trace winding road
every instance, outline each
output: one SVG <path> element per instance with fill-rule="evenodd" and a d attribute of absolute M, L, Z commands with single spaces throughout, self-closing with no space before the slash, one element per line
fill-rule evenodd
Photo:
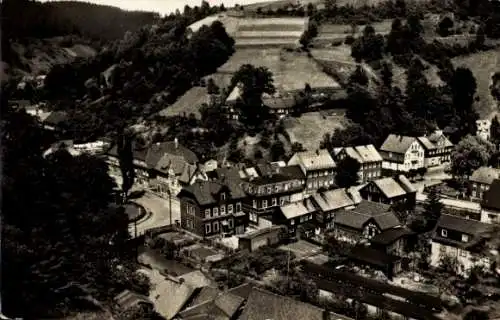
<path fill-rule="evenodd" d="M 180 203 L 174 195 L 171 200 L 171 212 L 172 216 L 170 221 L 169 199 L 160 197 L 147 191 L 141 198 L 130 200 L 133 202 L 145 208 L 147 212 L 146 216 L 135 223 L 131 223 L 129 226 L 129 231 L 132 237 L 143 235 L 148 230 L 154 228 L 166 226 L 171 224 L 175 224 L 176 220 L 180 221 Z"/>

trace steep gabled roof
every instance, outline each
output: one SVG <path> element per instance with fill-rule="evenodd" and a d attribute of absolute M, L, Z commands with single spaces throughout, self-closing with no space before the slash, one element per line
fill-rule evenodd
<path fill-rule="evenodd" d="M 282 296 L 257 288 L 253 288 L 252 292 L 251 292 L 242 314 L 239 318 L 239 320 L 263 320 L 267 319 L 280 320 L 323 320 L 324 310 L 320 308 L 304 302 L 298 301 L 288 297 Z"/>
<path fill-rule="evenodd" d="M 390 199 L 396 197 L 401 196 L 406 194 L 406 192 L 396 180 L 391 177 L 386 177 L 388 178 L 384 178 L 373 181 L 373 182 L 386 197 Z"/>
<path fill-rule="evenodd" d="M 288 165 L 293 165 L 298 164 L 302 166 L 306 170 L 332 169 L 336 167 L 336 164 L 327 149 L 322 149 L 315 151 L 309 151 L 299 152 L 294 155 Z M 297 161 L 297 163 L 291 163 L 293 158 L 293 162 Z"/>
<path fill-rule="evenodd" d="M 325 212 L 339 209 L 354 205 L 355 205 L 355 201 L 351 197 L 346 189 L 336 189 L 318 193 L 317 193 L 312 196 L 314 200 L 323 212 Z"/>
<path fill-rule="evenodd" d="M 161 142 L 153 144 L 148 150 L 146 158 L 147 165 L 151 167 L 155 167 L 156 163 L 166 154 L 173 155 L 181 157 L 190 164 L 198 164 L 198 158 L 195 153 L 180 144 L 175 141 L 169 141 L 165 142 Z"/>
<path fill-rule="evenodd" d="M 198 181 L 193 184 L 189 186 L 183 188 L 177 197 L 182 197 L 188 194 L 192 196 L 200 205 L 204 205 L 217 203 L 218 201 L 214 196 L 218 194 L 225 188 L 229 190 L 231 198 L 236 199 L 240 199 L 245 197 L 246 195 L 239 185 L 232 183 L 223 184 L 223 183 L 212 181 Z"/>
<path fill-rule="evenodd" d="M 399 220 L 391 210 L 389 205 L 363 200 L 358 205 L 358 206 L 351 210 L 342 210 L 336 213 L 334 220 L 336 224 L 342 225 L 359 230 L 363 228 L 365 224 L 372 220 L 379 226 L 381 230 L 386 230 L 400 225 L 401 224 Z"/>
<path fill-rule="evenodd" d="M 490 167 L 480 167 L 474 171 L 470 179 L 471 182 L 476 182 L 478 183 L 491 185 L 494 180 L 499 178 L 500 176 L 500 170 Z"/>
<path fill-rule="evenodd" d="M 438 222 L 433 235 L 432 240 L 438 242 L 468 250 L 473 250 L 477 249 L 477 245 L 483 240 L 490 238 L 491 234 L 490 234 L 494 229 L 494 225 L 480 222 L 480 221 L 473 220 L 451 215 L 442 214 Z M 470 235 L 469 241 L 466 242 L 442 236 L 441 229 L 444 229 L 458 232 L 464 234 Z"/>
<path fill-rule="evenodd" d="M 409 148 L 411 144 L 417 140 L 415 137 L 403 136 L 392 134 L 390 134 L 386 139 L 382 145 L 380 149 L 382 151 L 395 153 L 400 154 L 404 154 Z"/>
<path fill-rule="evenodd" d="M 292 219 L 298 217 L 315 212 L 316 208 L 311 200 L 312 199 L 304 199 L 304 200 L 291 203 L 280 207 L 280 209 L 283 214 L 286 218 L 287 219 Z"/>

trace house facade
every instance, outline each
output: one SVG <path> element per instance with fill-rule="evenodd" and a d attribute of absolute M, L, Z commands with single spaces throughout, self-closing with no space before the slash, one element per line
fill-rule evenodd
<path fill-rule="evenodd" d="M 416 137 L 402 136 L 391 134 L 385 140 L 380 149 L 380 154 L 383 159 L 382 168 L 393 171 L 402 172 L 407 172 L 410 170 L 416 170 L 425 167 L 425 149 Z"/>
<path fill-rule="evenodd" d="M 393 228 L 401 226 L 401 223 L 393 211 L 392 212 L 389 205 L 363 200 L 352 209 L 343 209 L 335 214 L 334 225 L 334 235 L 337 240 L 353 243 L 356 243 L 363 239 L 370 239 L 380 233 Z"/>
<path fill-rule="evenodd" d="M 190 186 L 184 187 L 178 195 L 180 201 L 181 213 L 181 227 L 202 237 L 206 238 L 244 233 L 247 222 L 242 203 L 246 196 L 243 190 L 236 184 L 227 184 L 211 181 L 199 181 Z"/>
<path fill-rule="evenodd" d="M 480 137 L 485 140 L 489 141 L 490 140 L 491 132 L 491 121 L 486 119 L 482 119 L 484 120 L 477 120 L 476 123 L 477 128 L 476 135 Z"/>
<path fill-rule="evenodd" d="M 289 237 L 296 237 L 299 230 L 304 231 L 307 236 L 311 236 L 314 232 L 315 224 L 314 222 L 317 210 L 317 209 L 311 197 L 303 200 L 288 204 L 280 207 L 280 214 L 276 215 L 272 223 L 284 226 L 287 228 Z"/>
<path fill-rule="evenodd" d="M 483 200 L 481 204 L 481 216 L 480 221 L 484 223 L 495 224 L 500 224 L 500 179 L 495 179 L 492 183 L 488 191 L 485 192 Z"/>
<path fill-rule="evenodd" d="M 292 201 L 295 195 L 302 193 L 305 187 L 306 179 L 304 174 L 299 166 L 290 166 L 282 167 L 263 164 L 255 168 L 251 168 L 241 173 L 242 179 L 241 185 L 248 197 L 243 203 L 244 209 L 248 213 L 250 223 L 259 224 L 259 217 L 267 216 L 272 218 L 273 214 L 282 206 Z"/>
<path fill-rule="evenodd" d="M 383 160 L 381 156 L 378 152 L 373 145 L 367 145 L 365 146 L 348 147 L 342 148 L 338 148 L 334 150 L 335 156 L 335 161 L 340 161 L 348 157 L 355 159 L 360 163 L 360 169 L 358 173 L 359 178 L 361 183 L 364 183 L 373 180 L 381 178 L 382 164 Z"/>
<path fill-rule="evenodd" d="M 416 200 L 416 189 L 408 179 L 404 175 L 400 175 L 394 178 L 390 177 L 375 180 L 370 182 L 359 190 L 361 197 L 366 200 L 382 203 L 389 205 L 400 204 L 410 208 L 414 207 Z"/>
<path fill-rule="evenodd" d="M 441 165 L 450 163 L 451 159 L 451 155 L 454 146 L 449 139 L 445 136 L 441 130 L 437 130 L 428 136 L 418 137 L 418 139 L 422 145 L 424 149 L 424 166 L 427 168 Z"/>
<path fill-rule="evenodd" d="M 175 196 L 183 187 L 195 182 L 197 177 L 202 180 L 208 180 L 201 166 L 198 166 L 198 159 L 195 153 L 180 144 L 176 138 L 174 141 L 156 143 L 147 147 L 145 146 L 133 146 L 133 161 L 136 173 L 135 184 L 142 188 L 147 189 L 161 196 Z M 118 179 L 121 179 L 121 173 L 117 148 L 115 145 L 108 153 L 107 162 L 110 170 L 110 174 Z"/>
<path fill-rule="evenodd" d="M 281 240 L 281 236 L 284 232 L 283 227 L 279 226 L 271 226 L 271 227 L 255 230 L 255 231 L 243 234 L 238 237 L 238 245 L 239 249 L 247 250 L 250 252 L 254 251 L 261 247 L 266 246 L 278 244 Z"/>
<path fill-rule="evenodd" d="M 327 189 L 334 188 L 335 183 L 336 164 L 327 149 L 320 149 L 322 150 L 299 152 L 294 154 L 288 163 L 289 166 L 298 165 L 306 177 L 306 184 L 305 193 L 311 194 L 321 188 Z"/>
<path fill-rule="evenodd" d="M 500 170 L 490 167 L 480 167 L 474 171 L 469 180 L 470 187 L 470 191 L 472 200 L 481 201 L 484 195 L 489 189 L 494 180 L 500 178 Z"/>
<path fill-rule="evenodd" d="M 347 210 L 354 209 L 355 205 L 359 203 L 361 199 L 349 189 L 335 189 L 322 192 L 316 193 L 311 196 L 319 210 L 317 211 L 315 220 L 316 226 L 315 233 L 318 235 L 334 228 L 334 224 L 335 214 L 343 209 Z"/>
<path fill-rule="evenodd" d="M 443 214 L 440 218 L 438 222 L 432 238 L 431 247 L 431 265 L 438 268 L 443 258 L 448 257 L 456 260 L 458 267 L 457 273 L 462 274 L 467 274 L 470 269 L 476 266 L 489 267 L 491 262 L 488 257 L 482 255 L 480 251 L 481 244 L 485 241 L 492 226 L 491 224 L 486 224 L 475 220 L 465 219 L 461 217 Z"/>

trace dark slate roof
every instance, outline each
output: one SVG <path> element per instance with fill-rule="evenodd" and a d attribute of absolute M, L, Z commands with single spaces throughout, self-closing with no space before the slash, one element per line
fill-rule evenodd
<path fill-rule="evenodd" d="M 114 298 L 115 303 L 120 306 L 120 308 L 126 310 L 138 304 L 142 304 L 143 303 L 152 305 L 152 303 L 149 299 L 149 298 L 143 295 L 133 292 L 129 290 L 124 290 Z"/>
<path fill-rule="evenodd" d="M 288 297 L 282 296 L 257 288 L 253 288 L 239 320 L 262 320 L 266 319 L 281 320 L 323 320 L 324 310 L 320 308 Z"/>
<path fill-rule="evenodd" d="M 212 181 L 199 181 L 191 185 L 186 187 L 182 189 L 178 197 L 182 197 L 188 195 L 193 196 L 196 201 L 201 205 L 213 204 L 219 202 L 213 197 L 221 192 L 223 188 L 228 188 L 231 196 L 234 199 L 240 199 L 245 197 L 246 195 L 242 189 L 236 184 L 223 184 L 218 182 Z"/>
<path fill-rule="evenodd" d="M 352 248 L 348 254 L 349 258 L 354 260 L 374 266 L 381 268 L 387 268 L 390 264 L 396 262 L 401 258 L 391 255 L 389 255 L 382 251 L 370 247 L 368 246 L 360 245 Z"/>
<path fill-rule="evenodd" d="M 445 214 L 442 214 L 437 224 L 437 228 L 438 227 L 444 228 L 448 230 L 452 230 L 471 235 L 475 235 L 486 231 L 492 227 L 492 225 L 488 224 L 475 220 L 467 219 L 457 216 Z"/>
<path fill-rule="evenodd" d="M 434 241 L 456 247 L 473 251 L 477 249 L 477 245 L 491 236 L 490 232 L 495 228 L 492 224 L 488 224 L 475 220 L 467 219 L 452 215 L 442 214 L 435 229 L 432 239 Z M 469 241 L 465 242 L 447 237 L 443 237 L 441 233 L 441 228 L 443 229 L 455 231 L 468 235 L 471 237 Z"/>
<path fill-rule="evenodd" d="M 185 147 L 180 144 L 173 141 L 168 141 L 166 142 L 156 143 L 152 145 L 149 149 L 146 157 L 146 161 L 149 166 L 154 167 L 164 154 L 168 154 L 182 157 L 190 164 L 195 164 L 198 162 L 198 158 L 194 152 Z"/>
<path fill-rule="evenodd" d="M 495 179 L 490 186 L 488 191 L 485 192 L 483 196 L 482 207 L 490 209 L 499 210 L 500 212 L 500 179 Z"/>
<path fill-rule="evenodd" d="M 370 241 L 375 244 L 385 245 L 389 245 L 400 239 L 414 234 L 411 230 L 401 227 L 397 228 L 394 228 L 386 230 L 374 236 Z"/>
<path fill-rule="evenodd" d="M 373 219 L 382 230 L 386 230 L 400 225 L 401 224 L 395 214 L 391 210 L 389 205 L 363 200 L 353 209 L 348 210 L 343 209 L 336 213 L 335 218 L 335 223 L 359 230 L 361 230 L 367 222 Z"/>
<path fill-rule="evenodd" d="M 289 165 L 291 166 L 280 167 L 280 172 L 283 174 L 288 176 L 292 178 L 299 179 L 305 179 L 305 175 L 300 166 L 298 165 Z"/>
<path fill-rule="evenodd" d="M 248 283 L 244 283 L 244 284 L 238 286 L 227 290 L 227 292 L 238 296 L 246 300 L 249 296 L 252 290 L 252 285 Z"/>

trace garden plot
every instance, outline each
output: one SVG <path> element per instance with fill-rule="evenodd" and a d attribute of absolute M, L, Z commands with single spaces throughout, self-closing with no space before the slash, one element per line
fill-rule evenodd
<path fill-rule="evenodd" d="M 343 41 L 347 36 L 351 36 L 358 37 L 362 34 L 364 29 L 366 25 L 353 26 L 346 24 L 323 24 L 319 29 L 318 36 L 314 39 L 313 44 L 317 45 L 322 44 L 326 44 L 331 43 L 337 41 Z M 371 24 L 371 25 L 375 30 L 377 34 L 385 35 L 389 33 L 391 29 L 392 20 L 384 20 L 384 21 Z"/>
<path fill-rule="evenodd" d="M 174 103 L 159 112 L 160 115 L 167 117 L 180 116 L 185 114 L 186 116 L 192 113 L 199 119 L 202 117 L 199 111 L 200 106 L 204 103 L 208 103 L 208 95 L 207 91 L 205 87 L 194 87 L 190 89 Z"/>
<path fill-rule="evenodd" d="M 300 118 L 289 118 L 285 119 L 285 127 L 291 144 L 296 142 L 300 143 L 308 150 L 314 150 L 318 149 L 323 138 L 326 133 L 332 134 L 337 129 L 343 128 L 346 121 L 345 118 L 345 112 L 342 110 L 329 110 L 331 111 L 312 112 L 303 114 Z"/>
<path fill-rule="evenodd" d="M 267 68 L 273 73 L 274 83 L 278 93 L 288 93 L 304 89 L 306 82 L 314 89 L 337 89 L 341 87 L 334 79 L 325 74 L 317 64 L 304 53 L 287 52 L 279 49 L 240 49 L 232 56 L 226 64 L 219 68 L 218 72 L 223 73 L 235 73 L 243 64 L 251 64 L 258 67 L 262 66 Z"/>

